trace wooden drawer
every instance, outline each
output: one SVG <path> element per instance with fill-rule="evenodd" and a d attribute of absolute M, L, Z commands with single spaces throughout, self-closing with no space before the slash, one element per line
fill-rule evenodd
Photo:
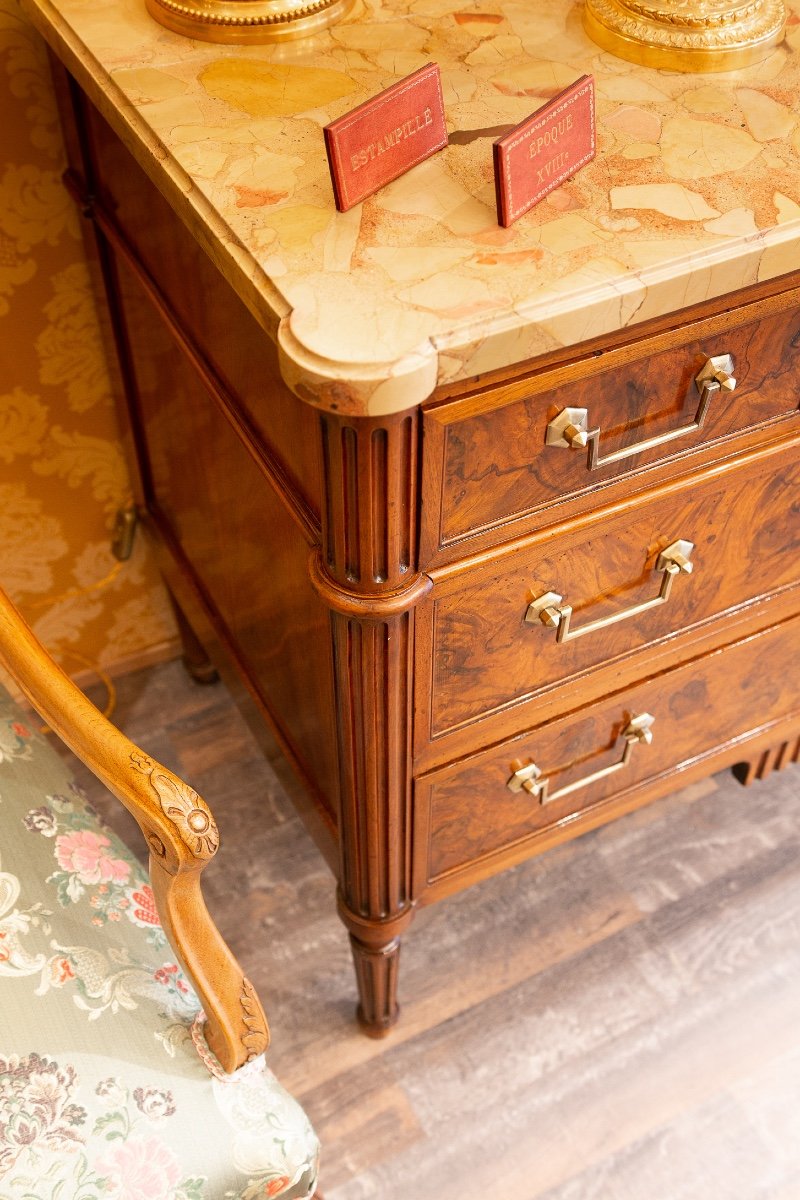
<path fill-rule="evenodd" d="M 423 555 L 432 561 L 465 552 L 464 541 L 492 542 L 553 522 L 592 504 L 594 491 L 622 481 L 627 495 L 667 462 L 664 478 L 698 463 L 677 464 L 714 446 L 713 459 L 727 452 L 723 443 L 738 433 L 778 420 L 797 419 L 800 378 L 800 290 L 795 289 L 714 317 L 687 323 L 682 329 L 634 341 L 432 409 L 425 413 L 425 468 L 427 509 L 423 530 Z M 567 408 L 588 411 L 588 430 L 599 429 L 599 465 L 590 471 L 587 451 L 546 444 L 548 424 Z M 694 425 L 701 399 L 695 378 L 708 358 L 728 353 L 734 358 L 735 391 L 712 394 L 701 429 Z M 502 529 L 509 522 L 524 522 L 524 529 Z M 621 457 L 612 457 L 643 444 L 643 449 Z"/>
<path fill-rule="evenodd" d="M 424 729 L 432 741 L 512 706 L 519 706 L 568 681 L 575 685 L 591 671 L 619 667 L 623 660 L 665 641 L 674 642 L 737 607 L 800 582 L 800 440 L 786 440 L 734 462 L 710 467 L 687 483 L 675 483 L 637 502 L 594 513 L 571 523 L 555 535 L 539 534 L 519 549 L 483 563 L 437 576 L 433 592 L 418 610 L 420 746 Z M 558 641 L 556 628 L 545 626 L 530 603 L 551 592 L 573 608 L 567 640 Z M 665 550 L 680 539 L 695 544 L 690 556 L 691 575 L 663 570 Z M 575 703 L 573 687 L 562 693 L 565 708 Z M 515 717 L 518 728 L 531 722 L 524 710 Z M 608 673 L 607 688 L 616 685 L 613 671 Z M 687 653 L 674 645 L 671 654 Z"/>
<path fill-rule="evenodd" d="M 657 780 L 664 780 L 664 790 L 681 787 L 683 777 L 699 777 L 720 766 L 747 758 L 748 744 L 765 737 L 785 741 L 787 722 L 793 726 L 792 739 L 800 733 L 800 696 L 796 668 L 800 652 L 800 618 L 795 618 L 653 678 L 569 715 L 417 780 L 414 805 L 416 894 L 423 895 L 430 886 L 445 891 L 460 885 L 459 874 L 486 874 L 509 862 L 518 860 L 557 840 L 574 835 L 658 794 Z M 538 781 L 548 780 L 549 800 L 508 788 L 515 771 L 533 763 L 542 771 Z M 652 743 L 635 742 L 624 765 L 625 730 L 635 715 L 652 715 Z"/>

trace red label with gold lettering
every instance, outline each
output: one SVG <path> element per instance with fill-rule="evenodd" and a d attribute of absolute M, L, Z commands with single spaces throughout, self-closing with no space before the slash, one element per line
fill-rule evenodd
<path fill-rule="evenodd" d="M 326 126 L 324 133 L 336 204 L 339 211 L 346 211 L 446 145 L 447 141 L 440 73 L 438 64 L 429 64 Z"/>
<path fill-rule="evenodd" d="M 545 196 L 560 185 L 594 157 L 596 152 L 594 82 L 592 76 L 583 76 L 573 84 L 495 143 L 493 147 L 498 221 L 503 226 L 509 226 Z"/>

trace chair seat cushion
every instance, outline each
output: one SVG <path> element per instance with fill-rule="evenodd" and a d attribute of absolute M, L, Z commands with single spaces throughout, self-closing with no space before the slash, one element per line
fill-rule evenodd
<path fill-rule="evenodd" d="M 198 1054 L 190 1033 L 200 1007 L 195 992 L 173 959 L 157 917 L 146 873 L 120 840 L 100 822 L 59 757 L 5 693 L 0 690 L 0 1195 L 5 1200 L 254 1200 L 267 1196 L 295 1200 L 314 1194 L 319 1144 L 304 1112 L 269 1071 L 263 1055 L 230 1076 L 213 1077 Z"/>

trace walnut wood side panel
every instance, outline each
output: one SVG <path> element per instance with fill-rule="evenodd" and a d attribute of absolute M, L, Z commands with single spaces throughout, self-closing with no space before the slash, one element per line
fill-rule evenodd
<path fill-rule="evenodd" d="M 235 399 L 243 418 L 251 425 L 255 436 L 286 475 L 288 489 L 319 523 L 321 474 L 315 412 L 289 392 L 279 374 L 275 343 L 229 286 L 218 269 L 97 111 L 77 93 L 84 155 L 81 161 L 71 164 L 90 201 L 93 214 L 119 253 L 122 241 L 130 259 L 158 292 L 159 302 L 192 347 L 194 355 Z"/>
<path fill-rule="evenodd" d="M 647 787 L 657 780 L 672 780 L 674 787 L 688 769 L 700 766 L 703 774 L 748 757 L 747 741 L 768 738 L 774 743 L 793 742 L 768 731 L 793 725 L 795 740 L 800 732 L 800 704 L 794 672 L 786 668 L 800 656 L 800 618 L 796 618 L 644 682 L 567 717 L 546 724 L 417 781 L 415 792 L 415 884 L 420 897 L 430 885 L 458 886 L 458 875 L 482 863 L 498 870 L 504 856 L 517 860 L 537 851 L 540 845 L 576 835 L 616 813 L 615 806 L 634 807 L 649 797 Z M 636 746 L 626 767 L 545 805 L 526 792 L 513 792 L 506 786 L 516 768 L 533 761 L 551 781 L 551 792 L 573 783 L 621 759 L 622 731 L 635 714 L 650 713 L 655 719 L 652 744 Z"/>
<path fill-rule="evenodd" d="M 778 442 L 737 461 L 708 469 L 687 488 L 674 485 L 609 513 L 598 512 L 572 524 L 557 536 L 538 536 L 521 550 L 439 580 L 419 615 L 420 624 L 432 623 L 432 673 L 419 664 L 419 709 L 433 739 L 514 704 L 518 725 L 539 693 L 569 681 L 573 685 L 590 670 L 616 668 L 622 659 L 637 653 L 644 656 L 655 643 L 672 640 L 671 654 L 681 656 L 681 639 L 691 631 L 755 599 L 800 582 L 800 440 Z M 656 567 L 661 551 L 680 538 L 693 543 L 692 573 L 675 577 L 667 601 L 608 626 L 560 643 L 553 628 L 525 621 L 529 601 L 552 591 L 574 607 L 570 628 L 573 633 L 590 623 L 617 616 L 657 596 L 664 576 Z"/>
<path fill-rule="evenodd" d="M 206 606 L 225 631 L 283 737 L 303 765 L 331 814 L 338 808 L 336 759 L 332 714 L 333 689 L 326 614 L 308 581 L 307 566 L 311 533 L 292 517 L 293 506 L 283 502 L 256 443 L 249 441 L 220 396 L 211 392 L 189 358 L 182 352 L 129 266 L 117 259 L 117 279 L 128 338 L 135 350 L 132 367 L 138 417 L 144 431 L 148 474 L 154 494 L 150 504 L 153 522 L 169 543 L 175 545 Z"/>
<path fill-rule="evenodd" d="M 82 188 L 85 211 L 94 217 L 127 398 L 123 419 L 135 430 L 135 471 L 140 479 L 139 499 L 151 512 L 150 529 L 159 531 L 176 565 L 159 555 L 174 589 L 197 623 L 213 630 L 213 644 L 233 657 L 282 743 L 327 811 L 327 826 L 337 811 L 337 768 L 331 713 L 333 693 L 330 656 L 323 646 L 316 657 L 305 654 L 307 639 L 327 639 L 327 618 L 308 583 L 306 564 L 309 544 L 319 537 L 320 454 L 316 415 L 289 393 L 279 376 L 274 345 L 97 112 L 73 86 L 71 107 L 61 113 L 69 133 L 74 187 Z"/>
<path fill-rule="evenodd" d="M 510 537 L 509 521 L 531 529 L 594 505 L 598 487 L 610 488 L 610 498 L 630 493 L 645 480 L 667 477 L 688 469 L 710 448 L 715 458 L 730 452 L 723 443 L 748 430 L 760 429 L 765 437 L 771 425 L 800 423 L 796 377 L 800 364 L 800 290 L 794 288 L 730 312 L 730 300 L 720 315 L 700 319 L 664 333 L 632 339 L 626 344 L 431 409 L 425 415 L 426 491 L 432 502 L 426 510 L 422 539 L 424 556 L 449 558 Z M 693 379 L 707 357 L 723 353 L 734 355 L 737 386 L 732 394 L 712 397 L 703 427 L 662 445 L 588 472 L 586 451 L 545 446 L 546 424 L 564 407 L 588 408 L 590 428 L 601 427 L 600 452 L 605 454 L 692 423 L 700 397 Z"/>

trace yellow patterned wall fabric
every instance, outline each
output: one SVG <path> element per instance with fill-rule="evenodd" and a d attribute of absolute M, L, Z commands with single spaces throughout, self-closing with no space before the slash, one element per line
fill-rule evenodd
<path fill-rule="evenodd" d="M 37 633 L 72 675 L 81 673 L 89 665 L 111 667 L 173 650 L 175 631 L 166 596 L 142 538 L 137 538 L 133 557 L 120 567 L 110 553 L 110 531 L 116 511 L 129 498 L 129 487 L 77 212 L 60 181 L 64 154 L 46 55 L 39 37 L 20 17 L 12 0 L 0 0 L 0 391 L 0 582 L 26 615 Z"/>

